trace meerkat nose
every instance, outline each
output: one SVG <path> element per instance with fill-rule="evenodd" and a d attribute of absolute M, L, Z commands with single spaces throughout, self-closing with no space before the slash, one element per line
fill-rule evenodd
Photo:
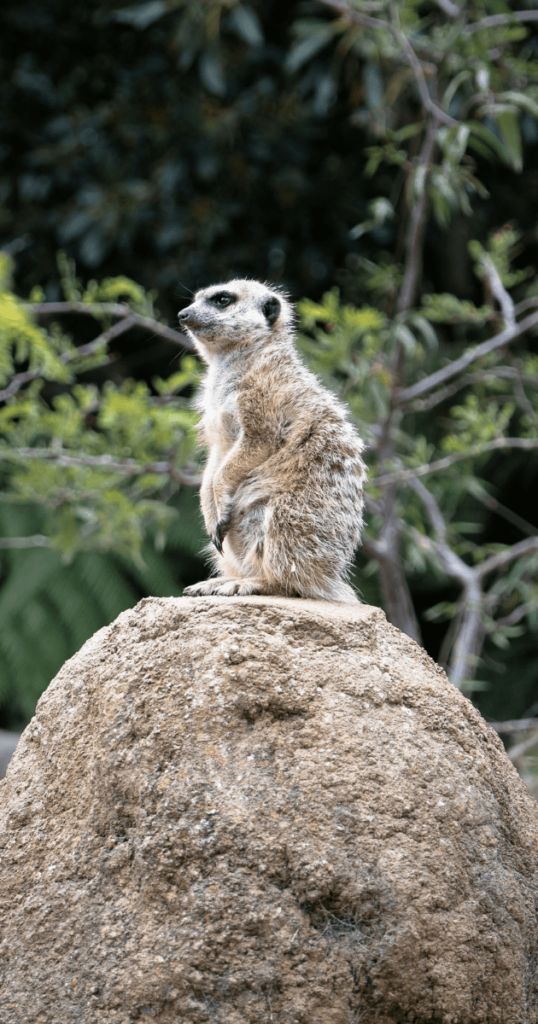
<path fill-rule="evenodd" d="M 178 313 L 178 319 L 180 323 L 187 323 L 193 319 L 192 315 L 192 311 L 191 307 L 188 307 Z"/>

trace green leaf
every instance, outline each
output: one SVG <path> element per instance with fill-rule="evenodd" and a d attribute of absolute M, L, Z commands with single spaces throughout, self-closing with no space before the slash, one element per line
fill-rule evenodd
<path fill-rule="evenodd" d="M 525 110 L 534 117 L 538 119 L 538 102 L 529 95 L 518 91 L 508 91 L 497 95 L 497 100 L 508 103 L 514 103 Z"/>
<path fill-rule="evenodd" d="M 481 123 L 477 121 L 470 121 L 466 122 L 471 131 L 470 145 L 473 143 L 473 136 L 476 136 L 480 142 L 485 143 L 487 150 L 499 157 L 502 162 L 506 162 L 506 153 L 502 142 L 497 136 Z"/>
<path fill-rule="evenodd" d="M 262 45 L 264 41 L 264 35 L 258 17 L 250 7 L 238 3 L 230 12 L 228 19 L 228 27 L 235 31 L 237 35 L 247 43 L 254 47 Z"/>
<path fill-rule="evenodd" d="M 166 14 L 170 9 L 166 3 L 161 0 L 148 0 L 150 1 L 117 10 L 112 15 L 113 19 L 124 24 L 129 24 L 138 29 L 143 30 Z"/>
<path fill-rule="evenodd" d="M 226 83 L 222 61 L 218 52 L 211 49 L 203 52 L 200 58 L 199 65 L 199 74 L 202 82 L 209 92 L 218 97 L 223 97 L 226 92 Z"/>
<path fill-rule="evenodd" d="M 518 115 L 509 109 L 496 112 L 495 118 L 504 143 L 507 156 L 506 160 L 516 172 L 521 172 L 523 165 L 523 158 L 521 134 Z"/>
<path fill-rule="evenodd" d="M 311 34 L 293 46 L 286 56 L 284 63 L 284 67 L 290 74 L 298 71 L 301 67 L 334 39 L 335 32 L 334 23 L 324 24 L 320 22 L 319 26 L 312 30 Z"/>

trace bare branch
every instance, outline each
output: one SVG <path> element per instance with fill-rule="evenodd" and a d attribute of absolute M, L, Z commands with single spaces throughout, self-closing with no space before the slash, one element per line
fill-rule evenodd
<path fill-rule="evenodd" d="M 461 8 L 457 4 L 452 2 L 452 0 L 436 0 L 437 4 L 444 13 L 448 16 L 454 18 L 458 16 L 461 12 Z"/>
<path fill-rule="evenodd" d="M 380 539 L 363 538 L 362 546 L 367 555 L 378 562 L 380 587 L 383 604 L 388 620 L 417 642 L 422 643 L 420 631 L 408 585 L 402 565 L 399 549 L 401 530 L 397 517 L 391 511 L 384 513 L 384 522 Z"/>
<path fill-rule="evenodd" d="M 449 674 L 451 681 L 459 690 L 465 680 L 472 677 L 474 666 L 474 660 L 480 652 L 483 639 L 483 630 L 481 610 L 483 597 L 480 584 L 480 577 L 476 569 L 469 566 L 452 550 L 447 540 L 447 526 L 440 509 L 434 497 L 420 481 L 415 480 L 409 484 L 423 502 L 430 522 L 436 535 L 435 539 L 418 535 L 419 542 L 431 544 L 436 552 L 442 567 L 449 576 L 458 580 L 463 586 L 463 593 L 460 600 L 461 622 L 454 645 Z"/>
<path fill-rule="evenodd" d="M 398 298 L 397 307 L 397 312 L 401 313 L 410 308 L 413 303 L 420 272 L 422 259 L 422 244 L 425 227 L 428 204 L 428 198 L 425 181 L 422 191 L 418 199 L 412 206 L 405 244 L 406 252 L 406 260 L 403 279 Z M 436 133 L 439 123 L 434 119 L 428 126 L 423 144 L 418 160 L 418 166 L 428 169 L 432 160 L 436 144 Z"/>
<path fill-rule="evenodd" d="M 423 66 L 406 36 L 400 27 L 396 6 L 392 8 L 392 15 L 395 23 L 392 27 L 393 35 L 403 48 L 406 61 L 412 70 L 418 87 L 424 109 L 432 115 L 434 120 L 452 126 L 459 123 L 435 103 L 430 94 L 427 84 Z"/>
<path fill-rule="evenodd" d="M 408 412 L 425 412 L 445 401 L 464 388 L 479 382 L 485 383 L 499 379 L 518 381 L 531 387 L 538 388 L 538 377 L 524 377 L 516 367 L 506 366 L 499 366 L 490 370 L 481 370 L 464 376 L 424 399 L 418 399 L 408 407 Z"/>
<path fill-rule="evenodd" d="M 531 296 L 519 302 L 515 307 L 515 311 L 516 317 L 531 308 L 535 308 L 538 304 L 538 296 Z"/>
<path fill-rule="evenodd" d="M 521 758 L 538 744 L 538 729 L 533 731 L 531 735 L 508 751 L 508 755 L 513 763 L 517 763 Z"/>
<path fill-rule="evenodd" d="M 102 348 L 103 348 L 111 341 L 134 326 L 136 322 L 134 314 L 131 314 L 107 329 L 90 342 L 77 348 L 75 352 L 65 354 L 65 358 L 61 357 L 66 363 L 76 358 L 88 357 L 95 354 Z"/>
<path fill-rule="evenodd" d="M 485 258 L 482 262 L 482 266 L 492 292 L 500 305 L 506 328 L 514 328 L 516 324 L 515 311 L 514 303 L 511 297 L 503 285 L 499 274 L 494 264 L 491 259 Z"/>
<path fill-rule="evenodd" d="M 88 303 L 69 301 L 56 301 L 58 302 L 23 303 L 24 308 L 29 310 L 36 315 L 59 315 L 73 313 L 89 315 L 97 319 L 103 315 L 107 315 L 121 318 L 128 315 L 133 311 L 124 303 Z"/>
<path fill-rule="evenodd" d="M 129 329 L 133 326 L 133 318 L 128 316 L 111 327 L 89 343 L 78 348 L 74 351 L 63 353 L 58 357 L 65 365 L 77 358 L 95 354 L 109 342 Z M 28 371 L 15 375 L 8 386 L 0 392 L 0 401 L 4 401 L 16 394 L 24 384 L 44 376 L 43 371 Z"/>
<path fill-rule="evenodd" d="M 466 452 L 456 452 L 443 458 L 413 469 L 404 469 L 388 474 L 384 474 L 378 477 L 371 477 L 369 482 L 378 487 L 386 487 L 396 483 L 402 483 L 411 481 L 421 476 L 444 470 L 456 463 L 471 458 L 476 458 L 494 450 L 511 449 L 517 449 L 530 450 L 538 448 L 538 438 L 498 438 Z"/>
<path fill-rule="evenodd" d="M 361 541 L 361 547 L 370 558 L 378 559 L 383 551 L 380 542 L 363 534 Z"/>
<path fill-rule="evenodd" d="M 408 39 L 398 26 L 377 18 L 373 18 L 350 6 L 347 0 L 318 0 L 325 6 L 342 16 L 347 18 L 355 24 L 392 34 L 402 47 L 404 60 L 412 69 L 421 98 L 423 107 L 440 122 L 450 125 L 454 125 L 458 123 L 436 104 L 429 93 L 423 67 Z"/>
<path fill-rule="evenodd" d="M 528 11 L 516 11 L 509 14 L 499 14 L 488 16 L 463 28 L 463 34 L 470 35 L 482 30 L 512 24 L 516 21 L 522 22 L 538 20 L 538 10 L 530 10 Z"/>
<path fill-rule="evenodd" d="M 513 393 L 520 405 L 525 411 L 530 423 L 534 424 L 536 429 L 538 426 L 538 418 L 535 407 L 526 394 L 523 384 L 523 379 L 520 375 L 514 383 Z"/>
<path fill-rule="evenodd" d="M 484 596 L 480 585 L 485 576 L 517 559 L 538 550 L 538 536 L 526 539 L 472 567 L 468 565 L 452 550 L 447 540 L 448 528 L 435 498 L 420 481 L 414 480 L 408 484 L 421 499 L 436 536 L 432 539 L 414 531 L 418 543 L 422 546 L 429 544 L 434 548 L 444 571 L 463 585 L 463 593 L 460 599 L 461 623 L 454 646 L 450 672 L 451 681 L 459 688 L 466 679 L 471 678 L 475 659 L 480 653 L 485 632 L 481 614 Z"/>
<path fill-rule="evenodd" d="M 538 530 L 528 522 L 498 501 L 485 490 L 473 488 L 473 496 L 484 505 L 529 536 L 534 536 L 538 535 Z"/>
<path fill-rule="evenodd" d="M 25 303 L 23 307 L 30 310 L 36 315 L 55 315 L 73 313 L 89 315 L 97 319 L 104 314 L 116 317 L 124 318 L 129 317 L 132 325 L 140 326 L 179 345 L 188 349 L 192 349 L 193 345 L 188 337 L 180 332 L 169 327 L 154 319 L 135 312 L 127 304 L 110 303 L 90 304 L 71 302 L 53 302 L 49 303 Z"/>
<path fill-rule="evenodd" d="M 449 679 L 460 690 L 465 681 L 472 679 L 474 673 L 476 660 L 480 653 L 482 647 L 484 632 L 482 621 L 482 605 L 483 595 L 478 581 L 474 577 L 464 589 L 461 599 L 462 616 L 460 628 L 455 639 L 449 670 Z"/>
<path fill-rule="evenodd" d="M 156 321 L 140 316 L 121 304 L 103 304 L 99 307 L 86 305 L 82 303 L 57 303 L 25 304 L 27 308 L 38 314 L 51 313 L 89 312 L 95 318 L 97 311 L 123 318 L 102 333 L 91 342 L 78 347 L 73 351 L 62 353 L 58 358 L 65 364 L 69 364 L 73 360 L 93 355 L 123 333 L 135 326 L 140 326 L 151 330 L 153 334 L 158 334 L 188 349 L 192 349 L 193 345 L 186 336 Z M 25 371 L 14 376 L 8 386 L 0 391 L 0 401 L 5 401 L 19 391 L 23 385 L 44 376 L 42 371 Z"/>
<path fill-rule="evenodd" d="M 10 449 L 3 447 L 0 454 L 5 458 L 35 458 L 53 461 L 62 466 L 83 466 L 121 474 L 128 476 L 134 476 L 154 473 L 168 475 L 185 486 L 198 486 L 201 481 L 200 475 L 177 471 L 170 462 L 155 462 L 141 465 L 133 459 L 126 459 L 119 461 L 114 461 L 113 457 L 107 454 L 100 456 L 82 455 L 74 456 L 63 450 L 54 448 L 24 448 Z"/>
<path fill-rule="evenodd" d="M 521 541 L 507 549 L 503 551 L 491 556 L 482 563 L 476 566 L 474 571 L 482 578 L 491 572 L 507 565 L 512 561 L 538 550 L 538 536 L 534 536 Z"/>
<path fill-rule="evenodd" d="M 506 345 L 538 325 L 538 312 L 535 312 L 512 327 L 507 328 L 495 337 L 476 346 L 465 353 L 457 359 L 413 385 L 400 391 L 395 397 L 395 403 L 399 406 L 406 404 L 456 376 L 481 357 Z"/>
<path fill-rule="evenodd" d="M 498 722 L 488 722 L 489 726 L 499 733 L 511 734 L 521 731 L 526 731 L 538 724 L 538 718 L 523 718 L 516 720 L 510 720 Z"/>
<path fill-rule="evenodd" d="M 39 371 L 28 371 L 17 374 L 13 377 L 10 383 L 7 387 L 0 391 L 0 401 L 4 401 L 16 394 L 23 385 L 44 375 Z"/>
<path fill-rule="evenodd" d="M 458 580 L 464 585 L 470 584 L 473 579 L 477 578 L 477 574 L 473 568 L 469 566 L 452 550 L 447 540 L 448 528 L 438 504 L 431 492 L 418 480 L 409 481 L 410 486 L 420 498 L 425 508 L 432 527 L 436 535 L 435 539 L 425 537 L 416 531 L 417 539 L 431 543 L 435 549 L 443 569 L 448 575 Z"/>
<path fill-rule="evenodd" d="M 0 538 L 0 549 L 21 549 L 37 547 L 50 547 L 51 539 L 43 535 L 32 535 L 34 536 L 19 537 Z"/>
<path fill-rule="evenodd" d="M 509 615 L 497 620 L 491 631 L 493 632 L 493 628 L 515 625 L 531 611 L 535 608 L 529 603 L 524 603 L 513 610 Z"/>

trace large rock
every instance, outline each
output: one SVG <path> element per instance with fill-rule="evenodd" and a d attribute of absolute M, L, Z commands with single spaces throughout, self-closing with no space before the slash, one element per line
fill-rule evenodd
<path fill-rule="evenodd" d="M 269 598 L 147 599 L 92 638 L 51 683 L 20 743 L 1 788 L 0 947 L 0 1024 L 107 1024 L 149 1020 L 165 1024 L 390 1024 L 525 1024 L 536 1022 L 538 810 L 505 754 L 497 736 L 416 644 L 390 625 L 377 608 Z"/>

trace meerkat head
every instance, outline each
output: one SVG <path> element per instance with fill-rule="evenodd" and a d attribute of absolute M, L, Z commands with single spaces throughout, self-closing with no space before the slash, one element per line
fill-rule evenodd
<path fill-rule="evenodd" d="M 178 314 L 180 326 L 189 334 L 201 355 L 206 361 L 216 355 L 240 347 L 246 347 L 276 338 L 282 339 L 286 338 L 293 323 L 293 308 L 283 293 L 277 288 L 251 280 L 237 279 L 224 284 L 208 287 L 197 292 L 192 303 Z"/>

